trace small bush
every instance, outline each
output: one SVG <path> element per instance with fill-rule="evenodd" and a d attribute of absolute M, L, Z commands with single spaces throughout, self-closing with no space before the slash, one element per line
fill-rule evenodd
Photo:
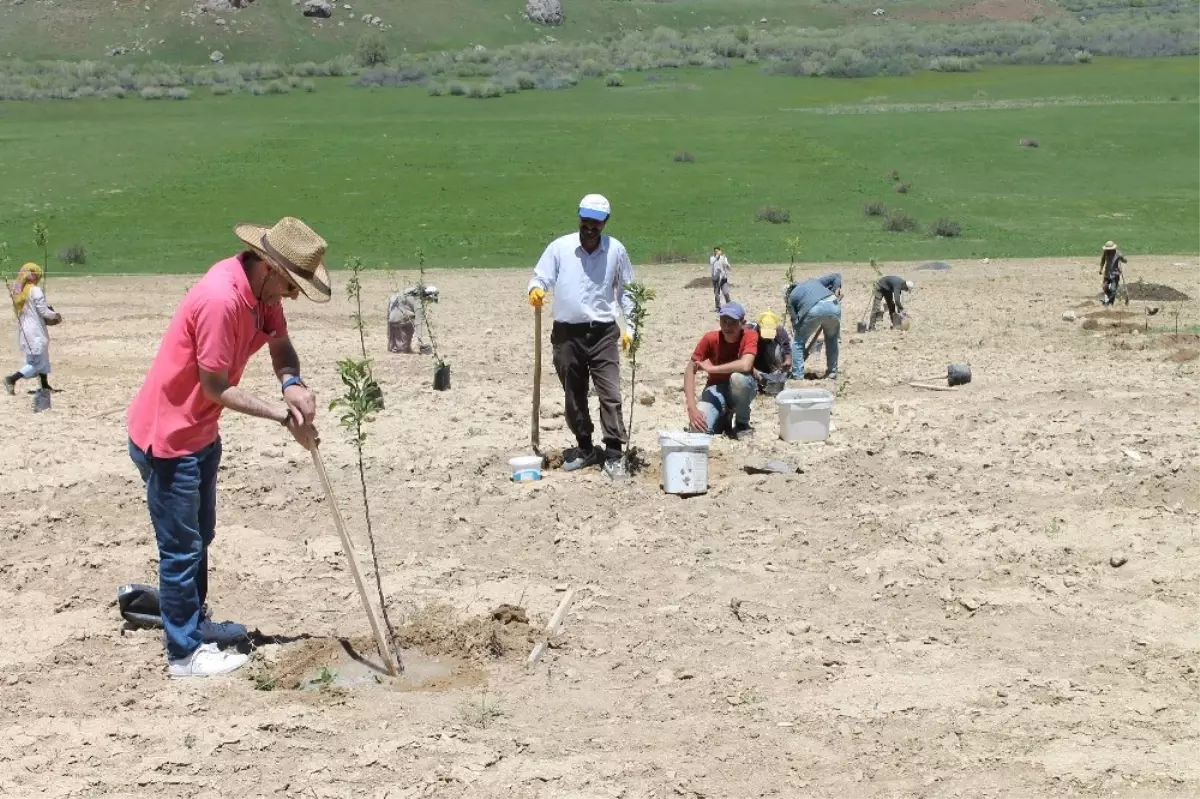
<path fill-rule="evenodd" d="M 919 226 L 918 221 L 913 217 L 903 212 L 892 212 L 884 219 L 883 226 L 883 230 L 891 232 L 911 232 L 917 230 Z"/>
<path fill-rule="evenodd" d="M 947 218 L 940 218 L 931 226 L 931 235 L 938 237 L 958 237 L 961 233 L 961 225 L 954 220 Z"/>
<path fill-rule="evenodd" d="M 678 151 L 674 157 L 674 161 L 678 163 L 691 163 L 695 162 L 695 157 L 690 151 Z"/>
<path fill-rule="evenodd" d="M 624 85 L 624 81 L 622 75 L 619 73 L 610 73 L 605 79 L 605 83 L 606 87 L 620 87 Z"/>
<path fill-rule="evenodd" d="M 169 98 L 173 100 L 187 100 L 190 96 L 190 92 L 188 89 L 181 87 L 176 87 L 169 89 L 167 93 Z"/>
<path fill-rule="evenodd" d="M 276 79 L 267 84 L 266 89 L 266 94 L 286 94 L 290 92 L 290 87 L 285 83 Z"/>
<path fill-rule="evenodd" d="M 1084 64 L 1091 63 L 1092 59 L 1092 55 L 1089 51 L 1081 49 L 1075 52 L 1073 56 L 1076 63 Z"/>
<path fill-rule="evenodd" d="M 214 96 L 220 96 L 232 94 L 235 88 L 227 84 L 216 84 L 212 87 L 211 91 Z"/>
<path fill-rule="evenodd" d="M 268 88 L 262 84 L 255 83 L 250 86 L 250 91 L 253 96 L 261 96 L 268 93 Z"/>
<path fill-rule="evenodd" d="M 465 83 L 458 81 L 449 83 L 448 93 L 453 96 L 465 96 L 468 92 L 468 87 Z"/>
<path fill-rule="evenodd" d="M 365 34 L 358 41 L 355 52 L 355 58 L 360 66 L 369 67 L 386 64 L 388 60 L 388 50 L 386 41 L 380 33 L 372 31 Z"/>
<path fill-rule="evenodd" d="M 900 174 L 897 170 L 893 170 L 889 172 L 887 177 L 894 182 L 899 181 L 900 179 Z"/>
<path fill-rule="evenodd" d="M 165 90 L 158 86 L 147 86 L 142 88 L 139 94 L 144 100 L 154 100 L 163 99 L 166 94 Z"/>
<path fill-rule="evenodd" d="M 1030 137 L 1020 139 L 1019 146 L 1029 148 L 1039 148 L 1039 143 L 1037 139 Z"/>
<path fill-rule="evenodd" d="M 733 34 L 735 39 L 742 44 L 748 44 L 750 37 L 750 33 L 748 28 L 743 25 L 735 28 Z"/>
<path fill-rule="evenodd" d="M 447 92 L 446 87 L 439 83 L 431 82 L 427 89 L 429 96 L 444 96 Z"/>
<path fill-rule="evenodd" d="M 894 189 L 897 193 L 902 194 L 907 194 L 911 187 L 911 183 L 907 182 L 903 182 L 895 185 Z"/>
<path fill-rule="evenodd" d="M 512 77 L 510 77 L 503 80 L 500 85 L 505 94 L 515 94 L 521 91 L 520 85 L 516 79 Z"/>
<path fill-rule="evenodd" d="M 316 89 L 316 83 L 312 80 L 303 80 L 300 85 L 300 87 L 304 92 L 309 93 L 315 93 Z"/>
<path fill-rule="evenodd" d="M 788 210 L 772 206 L 763 206 L 756 212 L 756 219 L 759 221 L 768 222 L 772 224 L 781 224 L 790 222 L 790 214 Z"/>
<path fill-rule="evenodd" d="M 292 89 L 296 89 L 300 88 L 303 82 L 299 77 L 293 75 L 287 78 L 287 83 Z"/>
<path fill-rule="evenodd" d="M 527 72 L 519 72 L 514 76 L 519 88 L 523 91 L 532 90 L 536 88 L 537 84 L 536 80 L 533 75 Z"/>
<path fill-rule="evenodd" d="M 76 244 L 69 247 L 58 254 L 59 259 L 68 266 L 81 266 L 86 264 L 87 260 L 87 255 L 84 246 Z"/>
<path fill-rule="evenodd" d="M 880 217 L 885 216 L 888 212 L 888 207 L 883 203 L 879 201 L 874 201 L 867 204 L 864 208 L 864 215 L 870 217 Z"/>

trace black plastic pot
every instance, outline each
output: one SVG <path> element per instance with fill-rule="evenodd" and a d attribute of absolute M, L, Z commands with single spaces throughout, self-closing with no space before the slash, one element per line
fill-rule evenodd
<path fill-rule="evenodd" d="M 433 382 L 433 386 L 434 390 L 441 391 L 449 390 L 451 386 L 451 369 L 449 365 L 435 367 Z"/>

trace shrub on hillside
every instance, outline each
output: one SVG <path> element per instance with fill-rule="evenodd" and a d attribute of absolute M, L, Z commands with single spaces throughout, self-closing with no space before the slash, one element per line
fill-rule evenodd
<path fill-rule="evenodd" d="M 372 67 L 385 64 L 389 61 L 387 43 L 382 34 L 372 30 L 360 37 L 355 50 L 355 56 L 359 65 L 365 67 Z"/>
<path fill-rule="evenodd" d="M 414 67 L 399 69 L 387 67 L 375 67 L 363 73 L 352 84 L 356 86 L 387 86 L 394 87 L 403 86 L 424 85 L 428 79 L 429 75 L 425 70 Z"/>
<path fill-rule="evenodd" d="M 164 89 L 158 86 L 146 86 L 139 91 L 140 98 L 147 100 L 156 100 L 165 98 L 166 93 Z"/>
<path fill-rule="evenodd" d="M 81 266 L 86 264 L 87 260 L 86 248 L 82 245 L 77 244 L 69 247 L 62 251 L 58 255 L 59 259 L 65 264 L 69 266 Z"/>
<path fill-rule="evenodd" d="M 217 84 L 212 87 L 211 91 L 214 96 L 230 95 L 235 92 L 235 87 L 227 84 Z"/>
<path fill-rule="evenodd" d="M 181 87 L 172 87 L 167 92 L 167 96 L 173 100 L 187 100 L 190 96 L 190 92 L 188 89 Z"/>
<path fill-rule="evenodd" d="M 774 224 L 781 224 L 790 222 L 790 214 L 788 210 L 772 206 L 764 206 L 759 208 L 756 214 L 757 221 L 768 222 Z"/>
<path fill-rule="evenodd" d="M 911 187 L 911 183 L 907 182 L 897 183 L 894 187 L 895 191 L 900 194 L 907 194 Z"/>
<path fill-rule="evenodd" d="M 939 218 L 931 227 L 931 235 L 938 237 L 958 237 L 961 233 L 961 225 L 954 220 L 947 218 Z"/>
<path fill-rule="evenodd" d="M 883 203 L 879 201 L 873 201 L 865 205 L 864 210 L 864 215 L 870 217 L 880 217 L 886 215 L 888 212 L 888 207 Z"/>
<path fill-rule="evenodd" d="M 622 75 L 619 73 L 610 73 L 605 79 L 605 87 L 620 87 L 624 85 L 624 81 Z"/>
<path fill-rule="evenodd" d="M 904 212 L 893 211 L 883 220 L 883 230 L 890 232 L 911 232 L 917 230 L 919 226 L 918 220 Z"/>
<path fill-rule="evenodd" d="M 695 160 L 695 155 L 688 151 L 678 151 L 674 157 L 674 161 L 678 163 L 693 163 Z"/>
<path fill-rule="evenodd" d="M 537 85 L 536 78 L 530 73 L 522 71 L 514 75 L 519 87 L 522 91 L 535 89 Z"/>
<path fill-rule="evenodd" d="M 460 81 L 454 81 L 449 84 L 448 93 L 453 96 L 465 96 L 468 92 L 469 87 L 464 83 Z"/>
<path fill-rule="evenodd" d="M 440 83 L 434 82 L 430 82 L 427 89 L 429 96 L 444 96 L 447 92 L 446 87 Z"/>
<path fill-rule="evenodd" d="M 1039 148 L 1039 143 L 1036 138 L 1028 137 L 1024 137 L 1019 142 L 1019 146 L 1029 148 Z"/>
<path fill-rule="evenodd" d="M 266 84 L 266 94 L 286 94 L 290 93 L 290 87 L 284 82 L 276 80 Z"/>

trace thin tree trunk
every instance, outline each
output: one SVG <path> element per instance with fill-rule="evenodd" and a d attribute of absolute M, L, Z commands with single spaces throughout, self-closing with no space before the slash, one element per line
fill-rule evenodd
<path fill-rule="evenodd" d="M 388 616 L 386 605 L 381 583 L 381 575 L 373 533 L 365 477 L 362 448 L 361 444 L 356 444 L 358 455 L 358 466 L 368 539 L 381 613 L 396 660 L 397 671 L 403 672 L 403 666 L 397 645 L 397 636 Z M 356 425 L 356 434 L 361 438 L 361 425 Z"/>

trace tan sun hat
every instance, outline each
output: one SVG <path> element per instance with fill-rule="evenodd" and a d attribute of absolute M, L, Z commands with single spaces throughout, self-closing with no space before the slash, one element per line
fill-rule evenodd
<path fill-rule="evenodd" d="M 251 223 L 240 223 L 233 228 L 236 236 L 275 267 L 294 280 L 307 298 L 315 302 L 328 302 L 331 297 L 330 277 L 323 260 L 328 243 L 305 223 L 295 217 L 285 217 L 269 228 Z"/>
<path fill-rule="evenodd" d="M 1116 243 L 1110 240 L 1106 242 L 1103 248 L 1105 250 L 1112 250 L 1116 249 Z"/>

